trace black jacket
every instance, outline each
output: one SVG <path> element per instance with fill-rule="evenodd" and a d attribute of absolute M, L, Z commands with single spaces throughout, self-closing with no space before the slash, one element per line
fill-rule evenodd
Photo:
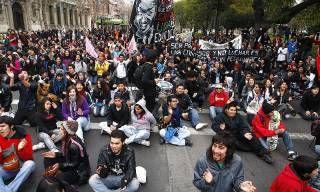
<path fill-rule="evenodd" d="M 11 106 L 12 100 L 12 95 L 11 91 L 7 85 L 3 83 L 0 82 L 0 108 L 4 108 L 6 110 L 4 111 L 9 111 Z"/>
<path fill-rule="evenodd" d="M 91 170 L 88 155 L 84 144 L 79 137 L 75 137 L 67 143 L 66 144 L 66 150 L 65 154 L 58 152 L 56 153 L 56 157 L 60 158 L 62 157 L 63 158 L 63 162 L 59 164 L 59 170 L 64 171 L 76 171 L 79 176 L 79 184 L 86 184 L 91 174 Z"/>
<path fill-rule="evenodd" d="M 251 131 L 248 124 L 244 121 L 242 117 L 238 114 L 233 118 L 228 117 L 225 113 L 220 113 L 219 115 L 214 118 L 212 125 L 212 129 L 217 133 L 224 131 L 220 129 L 220 124 L 224 123 L 225 124 L 225 128 L 224 130 L 229 132 L 230 133 L 234 136 L 238 138 L 239 137 L 244 137 L 242 136 L 246 133 L 251 133 Z"/>
<path fill-rule="evenodd" d="M 144 67 L 144 72 L 142 77 L 143 89 L 144 94 L 146 97 L 155 96 L 156 94 L 156 88 L 155 75 L 154 73 L 152 64 L 148 63 L 146 63 Z"/>
<path fill-rule="evenodd" d="M 36 119 L 39 132 L 43 132 L 48 134 L 51 135 L 53 130 L 56 129 L 57 129 L 56 122 L 64 119 L 61 113 L 58 106 L 58 108 L 57 109 L 52 109 L 49 113 L 47 112 L 41 112 L 37 113 L 37 119 Z"/>
<path fill-rule="evenodd" d="M 307 91 L 303 96 L 301 103 L 302 108 L 306 111 L 317 112 L 319 112 L 320 108 L 320 92 L 315 96 L 312 95 L 311 91 Z"/>
<path fill-rule="evenodd" d="M 112 104 L 109 108 L 107 112 L 107 120 L 108 126 L 112 125 L 112 123 L 113 121 L 119 124 L 115 127 L 119 128 L 124 125 L 128 124 L 130 119 L 130 114 L 128 106 L 124 103 L 123 104 L 121 110 L 117 111 L 115 104 Z"/>
<path fill-rule="evenodd" d="M 120 169 L 122 173 L 118 173 L 120 174 L 124 174 L 124 176 L 121 180 L 121 188 L 122 188 L 128 185 L 136 175 L 136 169 L 135 154 L 133 149 L 126 145 L 124 145 L 122 150 L 120 154 L 117 156 L 113 154 L 111 149 L 109 145 L 103 147 L 100 151 L 97 164 L 97 167 L 106 165 L 108 170 L 108 175 L 116 175 L 118 174 L 115 169 Z"/>
<path fill-rule="evenodd" d="M 193 104 L 188 94 L 183 94 L 185 93 L 178 95 L 177 93 L 176 96 L 178 97 L 179 103 L 180 108 L 184 111 L 191 107 L 193 107 Z"/>
<path fill-rule="evenodd" d="M 30 82 L 30 86 L 28 87 L 24 86 L 21 82 L 19 82 L 15 84 L 11 88 L 12 91 L 16 91 L 18 90 L 20 95 L 19 98 L 18 110 L 34 110 L 36 105 L 36 94 L 37 86 L 36 82 Z"/>

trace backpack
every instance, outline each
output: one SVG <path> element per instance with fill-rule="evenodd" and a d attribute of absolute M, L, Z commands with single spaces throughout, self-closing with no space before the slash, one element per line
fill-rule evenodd
<path fill-rule="evenodd" d="M 312 122 L 311 127 L 311 135 L 315 137 L 320 137 L 320 120 L 316 120 Z"/>
<path fill-rule="evenodd" d="M 143 89 L 143 85 L 142 80 L 144 74 L 145 68 L 145 64 L 142 64 L 138 66 L 135 71 L 133 75 L 133 82 L 139 89 Z"/>

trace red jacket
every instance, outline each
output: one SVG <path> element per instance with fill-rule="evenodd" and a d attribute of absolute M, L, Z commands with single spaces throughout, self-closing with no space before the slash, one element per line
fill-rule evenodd
<path fill-rule="evenodd" d="M 209 96 L 209 102 L 210 106 L 220 107 L 224 107 L 229 99 L 229 94 L 225 91 L 223 91 L 219 93 L 215 90 L 211 92 Z"/>
<path fill-rule="evenodd" d="M 8 148 L 13 144 L 14 145 L 18 156 L 19 156 L 20 160 L 26 161 L 29 160 L 33 160 L 32 142 L 30 134 L 26 133 L 26 132 L 23 128 L 16 126 L 16 132 L 12 137 L 8 139 L 1 136 L 0 137 L 0 146 L 2 150 L 1 149 L 0 156 L 0 165 L 3 165 L 2 152 Z M 22 139 L 23 139 L 25 138 L 27 142 L 24 148 L 19 151 L 18 150 L 18 145 Z"/>
<path fill-rule="evenodd" d="M 275 136 L 276 134 L 274 130 L 270 130 L 268 129 L 269 127 L 270 117 L 263 112 L 262 108 L 261 107 L 257 114 L 252 121 L 252 124 L 253 132 L 257 138 L 261 138 Z M 280 121 L 279 129 L 286 129 L 284 124 L 281 122 Z"/>
<path fill-rule="evenodd" d="M 282 171 L 276 178 L 273 182 L 270 188 L 270 191 L 268 192 L 317 192 L 313 188 L 308 185 L 307 181 L 305 181 L 299 178 L 294 172 L 290 166 L 291 165 L 287 165 Z"/>

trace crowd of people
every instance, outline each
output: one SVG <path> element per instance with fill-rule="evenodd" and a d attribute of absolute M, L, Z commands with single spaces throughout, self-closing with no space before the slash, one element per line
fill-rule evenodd
<path fill-rule="evenodd" d="M 268 164 L 274 163 L 271 152 L 277 149 L 278 139 L 282 137 L 290 162 L 272 184 L 270 191 L 314 191 L 320 188 L 312 178 L 316 177 L 318 165 L 316 158 L 297 154 L 294 148 L 294 144 L 283 122 L 299 113 L 305 121 L 314 121 L 320 119 L 319 71 L 316 58 L 311 55 L 312 47 L 320 44 L 314 36 L 291 33 L 290 38 L 284 40 L 281 34 L 271 38 L 265 30 L 259 30 L 254 34 L 248 34 L 254 41 L 244 41 L 242 49 L 254 49 L 259 51 L 259 58 L 245 61 L 237 60 L 227 61 L 213 58 L 203 61 L 194 58 L 171 55 L 169 42 L 160 42 L 150 45 L 139 45 L 137 54 L 127 50 L 129 39 L 125 31 L 108 31 L 102 28 L 89 31 L 65 31 L 53 30 L 34 32 L 16 32 L 12 30 L 0 37 L 0 191 L 9 192 L 16 192 L 36 168 L 32 155 L 38 150 L 47 148 L 47 152 L 42 153 L 45 171 L 36 191 L 77 191 L 79 186 L 88 183 L 95 192 L 103 192 L 118 189 L 131 192 L 137 191 L 141 182 L 137 176 L 134 150 L 130 143 L 152 146 L 149 139 L 151 130 L 157 125 L 159 127 L 160 143 L 192 147 L 191 133 L 186 125 L 190 124 L 197 132 L 209 126 L 201 120 L 199 113 L 208 109 L 208 116 L 212 122 L 211 127 L 215 134 L 206 152 L 195 165 L 193 185 L 202 191 L 257 191 L 252 181 L 245 181 L 242 159 L 234 152 L 238 150 L 252 152 Z M 110 142 L 104 145 L 100 152 L 95 173 L 91 173 L 85 137 L 86 132 L 90 131 L 92 117 L 99 118 L 99 126 L 102 134 L 110 135 Z M 85 38 L 90 39 L 98 54 L 97 59 L 86 52 Z M 19 101 L 17 110 L 13 110 L 13 91 L 19 91 Z M 37 139 L 32 139 L 25 126 L 36 128 Z M 193 49 L 199 49 L 198 41 L 194 38 L 192 42 Z M 224 34 L 219 32 L 219 41 L 223 42 Z M 317 138 L 315 147 L 319 150 L 320 140 Z M 300 105 L 298 110 L 293 103 Z M 225 35 L 228 40 L 230 35 Z"/>

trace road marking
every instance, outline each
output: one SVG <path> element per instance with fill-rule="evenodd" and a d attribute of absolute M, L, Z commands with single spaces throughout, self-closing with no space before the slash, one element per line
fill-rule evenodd
<path fill-rule="evenodd" d="M 199 131 L 195 130 L 194 128 L 188 127 L 188 129 L 191 133 L 191 135 L 196 135 L 203 136 L 214 135 L 215 133 L 210 127 L 208 128 L 203 129 Z M 289 133 L 292 139 L 301 140 L 312 140 L 315 138 L 311 135 L 306 133 Z M 96 130 L 97 130 L 101 129 L 98 124 L 100 123 L 91 123 L 91 129 Z M 151 131 L 151 132 L 158 133 L 159 131 L 158 127 L 156 125 Z"/>

